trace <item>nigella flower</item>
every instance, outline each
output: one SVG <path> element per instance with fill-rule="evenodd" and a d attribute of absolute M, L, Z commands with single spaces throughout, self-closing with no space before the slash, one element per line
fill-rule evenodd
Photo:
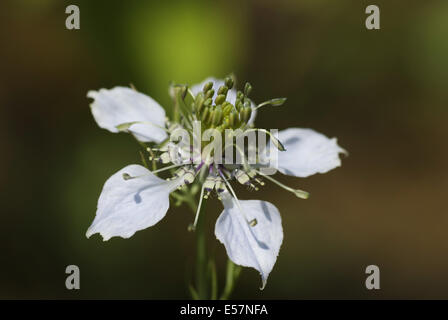
<path fill-rule="evenodd" d="M 229 257 L 235 264 L 254 268 L 260 272 L 264 286 L 277 258 L 283 239 L 282 223 L 278 209 L 271 203 L 259 200 L 239 200 L 232 186 L 233 180 L 257 190 L 266 179 L 302 198 L 307 198 L 309 193 L 286 186 L 261 170 L 270 166 L 284 174 L 303 178 L 318 173 L 325 173 L 341 165 L 339 154 L 346 152 L 337 144 L 336 138 L 331 139 L 310 129 L 292 128 L 281 131 L 276 135 L 270 135 L 269 148 L 273 145 L 279 149 L 275 163 L 263 162 L 263 157 L 257 157 L 255 163 L 248 163 L 246 157 L 248 150 L 237 150 L 237 154 L 243 157 L 243 163 L 235 164 L 218 163 L 208 152 L 191 155 L 191 147 L 173 143 L 169 137 L 175 130 L 182 129 L 190 136 L 194 136 L 194 122 L 199 122 L 203 129 L 212 128 L 222 135 L 226 129 L 240 129 L 239 135 L 254 131 L 268 132 L 254 127 L 257 109 L 266 105 L 281 105 L 286 99 L 278 98 L 256 105 L 248 98 L 252 87 L 247 83 L 243 91 L 236 91 L 233 87 L 233 79 L 229 77 L 224 80 L 209 78 L 200 84 L 191 87 L 181 86 L 172 86 L 171 93 L 175 103 L 176 113 L 173 121 L 167 120 L 164 109 L 150 97 L 128 87 L 118 87 L 108 90 L 90 91 L 87 96 L 94 99 L 91 105 L 92 114 L 99 126 L 112 132 L 127 131 L 142 143 L 152 143 L 148 150 L 151 154 L 150 160 L 163 164 L 163 168 L 151 171 L 144 166 L 135 164 L 129 165 L 114 174 L 106 181 L 98 201 L 96 216 L 86 235 L 101 234 L 105 241 L 116 236 L 128 239 L 137 231 L 153 226 L 164 217 L 170 206 L 170 194 L 195 183 L 200 185 L 200 195 L 198 209 L 191 229 L 195 228 L 203 199 L 207 199 L 211 193 L 216 193 L 224 208 L 216 222 L 215 233 L 218 240 L 223 243 Z M 157 175 L 171 170 L 173 175 L 165 179 Z"/>

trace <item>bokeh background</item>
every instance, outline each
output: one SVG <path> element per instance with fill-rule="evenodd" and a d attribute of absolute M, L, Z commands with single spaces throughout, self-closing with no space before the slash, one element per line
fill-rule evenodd
<path fill-rule="evenodd" d="M 281 210 L 285 237 L 278 259 L 264 292 L 259 290 L 260 280 L 256 270 L 244 269 L 235 293 L 234 298 L 277 299 L 331 298 L 448 298 L 448 212 L 447 208 L 448 170 L 448 90 L 448 2 L 444 0 L 406 1 L 255 0 L 251 1 L 109 1 L 13 0 L 0 3 L 0 298 L 137 298 L 188 298 L 187 286 L 191 281 L 194 258 L 194 235 L 186 230 L 193 217 L 187 206 L 170 210 L 165 219 L 151 229 L 139 232 L 129 240 L 116 238 L 104 243 L 98 235 L 87 241 L 84 234 L 94 217 L 97 199 L 105 179 L 127 164 L 140 162 L 138 144 L 127 134 L 113 134 L 98 128 L 91 115 L 86 94 L 88 90 L 133 84 L 141 91 L 152 96 L 169 110 L 170 104 L 167 88 L 170 79 L 181 83 L 196 83 L 208 76 L 223 77 L 232 72 L 242 81 L 248 80 L 254 85 L 253 96 L 256 102 L 283 95 L 289 98 L 282 108 L 265 108 L 259 114 L 257 125 L 265 128 L 310 127 L 337 139 L 350 153 L 341 167 L 327 174 L 303 179 L 279 178 L 287 184 L 308 190 L 312 197 L 304 202 L 271 184 L 254 194 L 239 188 L 240 198 L 261 198 L 273 202 Z M 216 199 L 207 206 L 209 250 L 216 257 L 222 286 L 226 253 L 213 234 L 213 225 L 222 207 Z M 366 5 L 375 3 L 381 9 L 381 31 L 367 31 L 364 25 Z M 377 264 L 381 271 L 381 290 L 368 291 L 364 286 L 366 265 Z M 65 287 L 65 267 L 70 264 L 79 265 L 81 272 L 81 290 L 68 291 Z M 65 6 L 77 4 L 81 12 L 81 30 L 65 29 Z"/>

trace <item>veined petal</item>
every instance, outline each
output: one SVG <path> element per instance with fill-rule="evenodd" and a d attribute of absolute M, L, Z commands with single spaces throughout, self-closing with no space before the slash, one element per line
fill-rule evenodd
<path fill-rule="evenodd" d="M 129 165 L 119 171 L 110 177 L 106 182 L 98 201 L 96 216 L 92 224 L 87 231 L 86 235 L 88 238 L 95 233 L 100 233 L 105 241 L 109 240 L 111 237 L 118 236 L 124 238 L 129 238 L 137 231 L 147 228 L 154 225 L 164 217 L 169 207 L 169 194 L 183 182 L 180 179 L 168 181 L 159 178 L 142 166 L 138 165 Z"/>
<path fill-rule="evenodd" d="M 222 79 L 218 79 L 213 77 L 209 77 L 200 83 L 194 85 L 190 88 L 193 94 L 196 95 L 200 92 L 201 92 L 205 84 L 209 82 L 213 82 L 213 87 L 215 91 L 213 98 L 212 96 L 213 101 L 216 98 L 218 89 L 220 87 L 225 85 L 225 81 Z M 232 89 L 228 90 L 227 96 L 226 100 L 233 104 L 235 104 L 237 93 L 237 91 L 234 86 Z M 251 101 L 251 105 L 252 111 L 251 116 L 246 124 L 250 125 L 254 123 L 256 116 L 257 112 L 255 108 L 256 106 L 253 101 Z"/>
<path fill-rule="evenodd" d="M 109 90 L 104 88 L 97 91 L 89 91 L 87 97 L 95 99 L 91 104 L 92 113 L 98 125 L 103 128 L 115 133 L 118 132 L 117 126 L 135 122 L 141 122 L 130 125 L 127 130 L 133 134 L 139 141 L 146 142 L 155 142 L 159 143 L 166 139 L 167 135 L 164 129 L 165 125 L 165 110 L 154 100 L 150 97 L 133 89 L 125 87 L 115 87 Z"/>
<path fill-rule="evenodd" d="M 252 200 L 239 200 L 241 211 L 236 200 L 227 193 L 221 194 L 224 208 L 216 223 L 215 230 L 215 234 L 218 240 L 224 244 L 227 253 L 230 259 L 236 264 L 254 268 L 260 272 L 262 279 L 262 290 L 264 287 L 268 277 L 276 261 L 279 250 L 283 240 L 283 232 L 280 215 L 278 209 L 272 204 L 266 201 Z M 256 225 L 252 226 L 247 221 L 256 221 Z"/>
<path fill-rule="evenodd" d="M 325 173 L 341 165 L 341 161 L 339 157 L 340 153 L 347 153 L 344 149 L 339 146 L 336 138 L 329 139 L 324 135 L 317 132 L 311 129 L 294 128 L 290 128 L 279 132 L 278 137 L 287 151 L 278 152 L 278 167 L 279 171 L 285 174 L 300 177 L 307 177 L 316 173 Z"/>

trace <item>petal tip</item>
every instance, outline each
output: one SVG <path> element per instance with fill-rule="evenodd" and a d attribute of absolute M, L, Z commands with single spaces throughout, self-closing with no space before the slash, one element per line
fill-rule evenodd
<path fill-rule="evenodd" d="M 259 288 L 261 292 L 262 291 L 265 289 L 267 283 L 267 279 L 262 279 L 262 286 Z"/>

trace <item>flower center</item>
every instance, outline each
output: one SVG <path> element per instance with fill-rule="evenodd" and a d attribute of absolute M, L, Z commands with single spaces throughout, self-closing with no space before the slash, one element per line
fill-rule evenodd
<path fill-rule="evenodd" d="M 247 82 L 243 91 L 237 91 L 235 101 L 228 101 L 228 97 L 229 91 L 233 88 L 234 82 L 230 76 L 225 79 L 225 84 L 217 88 L 213 88 L 213 82 L 209 82 L 205 84 L 201 92 L 198 93 L 194 99 L 193 112 L 197 119 L 201 121 L 205 129 L 210 128 L 216 128 L 219 130 L 240 128 L 245 126 L 251 117 L 252 111 L 249 95 L 252 89 L 251 85 Z"/>

